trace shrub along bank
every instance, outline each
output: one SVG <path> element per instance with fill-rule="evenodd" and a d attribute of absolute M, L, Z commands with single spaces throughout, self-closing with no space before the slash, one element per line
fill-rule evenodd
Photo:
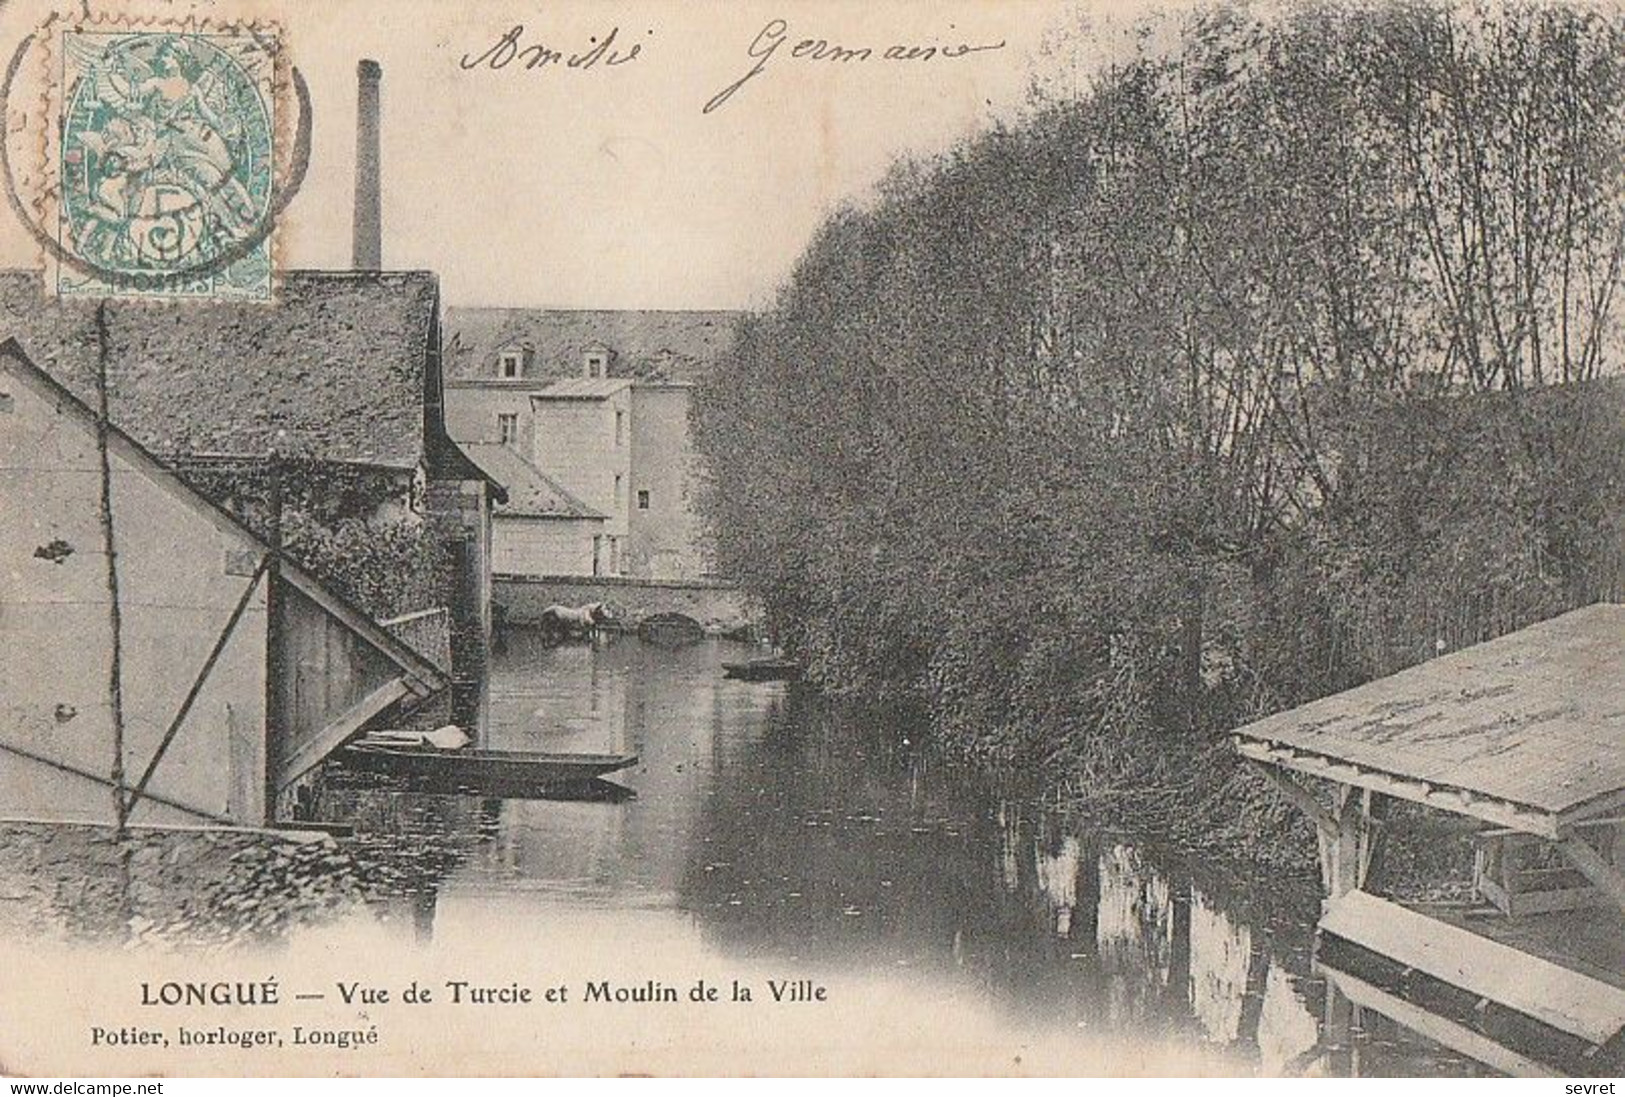
<path fill-rule="evenodd" d="M 923 710 L 943 745 L 992 769 L 1062 787 L 1081 800 L 1124 806 L 1194 844 L 1300 866 L 1312 855 L 1303 826 L 1223 749 L 1228 728 L 1587 602 L 1620 595 L 1625 482 L 1625 401 L 1604 368 L 1618 322 L 1625 128 L 1625 20 L 1589 10 L 1506 5 L 1461 17 L 1444 8 L 1402 3 L 1370 9 L 1301 7 L 1278 19 L 1225 10 L 1161 19 L 1080 95 L 1039 95 L 1028 115 L 929 162 L 900 165 L 867 204 L 835 214 L 814 239 L 772 308 L 743 320 L 733 352 L 697 389 L 693 424 L 711 474 L 705 495 L 722 569 L 762 600 L 776 636 L 832 694 Z"/>

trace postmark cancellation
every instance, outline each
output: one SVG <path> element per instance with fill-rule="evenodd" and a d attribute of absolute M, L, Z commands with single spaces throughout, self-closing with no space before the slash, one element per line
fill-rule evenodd
<path fill-rule="evenodd" d="M 141 23 L 99 19 L 84 22 L 52 21 L 36 40 L 48 57 L 43 106 L 51 120 L 36 177 L 44 191 L 39 207 L 47 290 L 63 296 L 187 298 L 269 302 L 277 273 L 274 234 L 283 113 L 278 101 L 286 58 L 275 26 Z"/>

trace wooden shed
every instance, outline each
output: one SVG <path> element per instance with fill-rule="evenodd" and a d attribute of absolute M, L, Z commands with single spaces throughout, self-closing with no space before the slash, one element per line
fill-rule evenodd
<path fill-rule="evenodd" d="M 1336 990 L 1356 1006 L 1374 1009 L 1456 1050 L 1510 1073 L 1571 1073 L 1593 1067 L 1621 1068 L 1625 1025 L 1625 606 L 1596 604 L 1246 726 L 1233 733 L 1233 742 L 1316 824 L 1327 899 L 1319 930 L 1319 964 Z M 1381 829 L 1385 796 L 1411 801 L 1474 821 L 1478 907 L 1396 903 L 1364 891 Z M 1343 1022 L 1329 1012 L 1330 1038 L 1342 1039 Z"/>
<path fill-rule="evenodd" d="M 141 445 L 32 363 L 14 341 L 0 347 L 0 601 L 0 817 L 91 822 L 128 822 L 261 825 L 286 818 L 291 789 L 327 755 L 355 732 L 445 688 L 445 674 L 200 494 Z"/>

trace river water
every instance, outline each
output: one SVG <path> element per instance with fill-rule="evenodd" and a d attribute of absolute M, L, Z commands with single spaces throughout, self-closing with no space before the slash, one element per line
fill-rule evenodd
<path fill-rule="evenodd" d="M 554 648 L 516 630 L 494 663 L 485 740 L 494 748 L 636 752 L 641 761 L 593 797 L 577 800 L 486 800 L 338 787 L 325 792 L 323 814 L 352 820 L 393 849 L 403 833 L 421 838 L 411 864 L 377 878 L 372 901 L 426 951 L 468 949 L 499 938 L 521 953 L 619 956 L 623 983 L 640 985 L 657 969 L 678 989 L 709 971 L 726 985 L 731 971 L 814 979 L 848 1001 L 837 1039 L 848 1041 L 846 1066 L 866 1039 L 894 1025 L 903 1040 L 958 1024 L 978 1047 L 1028 1049 L 1035 1062 L 1097 1070 L 1180 1068 L 1273 1075 L 1286 1071 L 1469 1074 L 1471 1065 L 1371 1017 L 1354 1059 L 1316 1055 L 1325 987 L 1311 972 L 1314 895 L 1303 886 L 1242 880 L 1124 835 L 1071 824 L 1041 805 L 993 795 L 896 731 L 837 714 L 796 688 L 723 679 L 719 663 L 752 654 L 747 646 L 716 641 L 667 648 L 628 638 Z"/>

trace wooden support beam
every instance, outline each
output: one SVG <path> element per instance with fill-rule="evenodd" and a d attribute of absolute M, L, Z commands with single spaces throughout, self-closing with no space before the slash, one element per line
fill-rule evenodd
<path fill-rule="evenodd" d="M 1618 867 L 1609 863 L 1597 850 L 1577 834 L 1569 834 L 1557 843 L 1566 858 L 1602 892 L 1614 901 L 1621 909 L 1625 911 L 1625 873 Z"/>
<path fill-rule="evenodd" d="M 1308 790 L 1276 768 L 1244 755 L 1244 759 L 1266 778 L 1270 784 L 1311 821 L 1316 829 L 1319 848 L 1322 882 L 1328 898 L 1334 899 L 1364 885 L 1371 861 L 1373 841 L 1370 825 L 1370 805 L 1372 793 L 1342 783 L 1336 787 L 1336 812 L 1329 810 Z"/>
<path fill-rule="evenodd" d="M 125 812 L 127 817 L 145 793 L 164 756 L 170 748 L 251 602 L 254 594 L 271 563 L 272 555 L 268 553 L 262 555 L 252 575 L 205 659 L 188 692 L 183 699 L 141 776 L 126 798 Z"/>
<path fill-rule="evenodd" d="M 1469 791 L 1439 786 L 1419 778 L 1408 777 L 1236 734 L 1232 739 L 1236 749 L 1243 757 L 1268 765 L 1380 793 L 1555 840 L 1558 832 L 1558 819 L 1552 813 L 1523 804 Z"/>
<path fill-rule="evenodd" d="M 1392 801 L 1372 790 L 1366 789 L 1361 792 L 1362 822 L 1359 862 L 1359 887 L 1365 888 L 1372 875 L 1382 864 L 1387 845 L 1387 827 Z"/>
<path fill-rule="evenodd" d="M 1333 890 L 1332 866 L 1337 835 L 1337 823 L 1335 818 L 1313 794 L 1275 766 L 1243 754 L 1243 760 L 1257 772 L 1311 822 L 1316 831 L 1318 859 L 1323 890 L 1329 895 Z"/>
<path fill-rule="evenodd" d="M 1336 833 L 1337 825 L 1335 818 L 1312 793 L 1284 774 L 1276 767 L 1244 755 L 1244 759 L 1254 771 L 1260 774 L 1280 793 L 1311 821 L 1318 831 L 1328 835 Z"/>
<path fill-rule="evenodd" d="M 1334 982 L 1327 980 L 1325 984 L 1325 998 L 1319 1042 L 1324 1048 L 1333 1074 L 1346 1077 L 1353 1075 L 1353 1050 L 1355 1029 L 1354 1002 L 1340 990 Z"/>
<path fill-rule="evenodd" d="M 88 781 L 107 788 L 116 788 L 115 782 L 109 776 L 102 776 L 65 762 L 45 756 L 11 744 L 0 742 L 0 750 Z M 216 823 L 231 824 L 233 820 L 149 791 L 144 798 L 168 808 Z"/>
<path fill-rule="evenodd" d="M 278 765 L 275 781 L 279 795 L 307 773 L 372 719 L 393 704 L 414 693 L 413 689 L 403 678 L 396 678 L 377 688 L 319 731 Z"/>

